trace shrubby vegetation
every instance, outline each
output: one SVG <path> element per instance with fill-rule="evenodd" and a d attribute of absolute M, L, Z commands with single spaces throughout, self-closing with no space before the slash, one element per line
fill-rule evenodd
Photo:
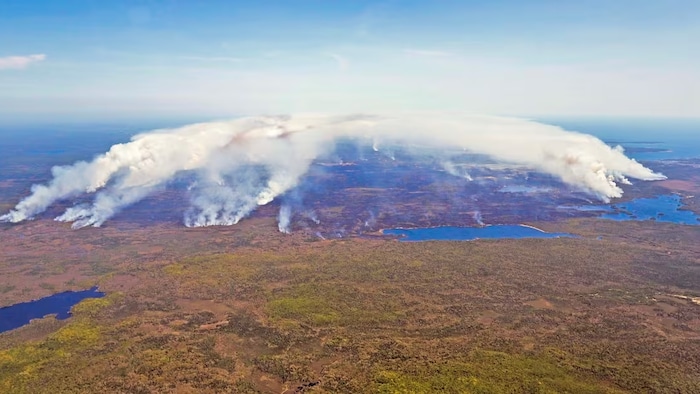
<path fill-rule="evenodd" d="M 118 265 L 94 278 L 109 297 L 85 300 L 73 308 L 73 318 L 59 322 L 46 319 L 0 337 L 0 393 L 52 393 L 109 392 L 124 393 L 177 392 L 206 393 L 304 392 L 463 393 L 689 393 L 700 392 L 700 306 L 673 295 L 698 296 L 700 288 L 690 282 L 700 261 L 688 253 L 668 255 L 662 241 L 649 246 L 587 239 L 408 243 L 361 239 L 310 242 L 302 235 L 279 238 L 261 241 L 249 239 L 231 252 L 198 245 L 191 250 L 212 252 L 193 254 L 179 252 L 176 256 L 138 265 Z M 130 290 L 120 293 L 109 290 L 131 280 Z"/>

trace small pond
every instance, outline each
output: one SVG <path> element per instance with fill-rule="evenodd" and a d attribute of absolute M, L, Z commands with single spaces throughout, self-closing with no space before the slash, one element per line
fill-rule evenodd
<path fill-rule="evenodd" d="M 98 291 L 97 286 L 90 289 L 79 291 L 68 291 L 56 294 L 43 298 L 26 302 L 19 303 L 5 307 L 0 308 L 0 333 L 12 330 L 23 326 L 27 324 L 33 319 L 41 318 L 55 313 L 57 319 L 66 319 L 71 316 L 70 309 L 85 298 L 99 298 L 104 297 L 105 293 Z"/>

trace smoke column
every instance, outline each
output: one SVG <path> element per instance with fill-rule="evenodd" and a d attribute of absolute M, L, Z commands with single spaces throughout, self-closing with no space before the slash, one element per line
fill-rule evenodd
<path fill-rule="evenodd" d="M 56 202 L 85 194 L 94 194 L 93 203 L 71 207 L 55 219 L 73 223 L 72 227 L 99 226 L 123 208 L 144 198 L 183 172 L 193 173 L 197 180 L 190 188 L 191 202 L 183 222 L 188 226 L 233 225 L 259 206 L 267 204 L 296 186 L 315 158 L 332 150 L 335 140 L 353 138 L 371 143 L 379 150 L 379 142 L 442 149 L 458 148 L 469 152 L 486 155 L 503 163 L 524 166 L 552 175 L 605 201 L 623 195 L 618 183 L 629 183 L 627 177 L 644 180 L 664 179 L 663 175 L 655 173 L 625 155 L 620 147 L 612 148 L 593 136 L 567 131 L 557 127 L 526 120 L 499 117 L 432 114 L 408 114 L 404 115 L 357 115 L 341 116 L 305 115 L 249 117 L 223 122 L 200 123 L 174 129 L 156 130 L 134 136 L 129 142 L 112 146 L 109 151 L 88 162 L 81 161 L 69 166 L 53 167 L 53 179 L 46 184 L 32 186 L 30 195 L 22 200 L 7 214 L 0 216 L 0 221 L 17 223 L 34 217 Z M 446 165 L 446 171 L 455 172 L 454 166 Z M 280 220 L 288 216 L 281 211 Z M 288 225 L 281 225 L 280 230 L 288 229 Z M 467 178 L 467 173 L 454 173 Z M 451 163 L 446 156 L 443 163 Z"/>
<path fill-rule="evenodd" d="M 467 171 L 463 169 L 459 168 L 453 163 L 450 161 L 444 161 L 440 163 L 444 170 L 449 174 L 453 176 L 463 178 L 471 182 L 473 179 Z"/>
<path fill-rule="evenodd" d="M 287 234 L 291 232 L 291 218 L 292 210 L 290 204 L 283 204 L 280 208 L 278 219 L 278 228 L 280 232 Z"/>
<path fill-rule="evenodd" d="M 472 215 L 474 220 L 476 221 L 479 226 L 484 226 L 485 224 L 482 219 L 482 215 L 480 211 L 476 210 L 478 211 L 474 211 Z"/>

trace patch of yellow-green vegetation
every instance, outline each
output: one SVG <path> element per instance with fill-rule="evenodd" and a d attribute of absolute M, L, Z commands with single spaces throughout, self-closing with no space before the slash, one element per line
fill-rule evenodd
<path fill-rule="evenodd" d="M 278 254 L 257 252 L 258 253 L 224 254 L 220 254 L 190 257 L 164 267 L 164 271 L 166 274 L 179 277 L 211 281 L 215 284 L 233 279 L 239 279 L 246 280 L 250 279 L 260 270 L 280 262 L 281 258 Z"/>
<path fill-rule="evenodd" d="M 184 274 L 185 270 L 184 264 L 180 263 L 175 263 L 167 266 L 163 268 L 164 272 L 169 275 L 177 276 L 182 275 Z"/>
<path fill-rule="evenodd" d="M 267 305 L 267 311 L 270 317 L 274 319 L 298 319 L 318 325 L 328 324 L 337 322 L 340 317 L 339 313 L 335 310 L 327 300 L 314 295 L 296 295 L 298 296 L 283 297 L 270 301 Z"/>
<path fill-rule="evenodd" d="M 119 293 L 113 293 L 101 298 L 89 298 L 83 300 L 72 308 L 71 311 L 74 315 L 79 317 L 84 316 L 88 316 L 92 317 L 96 316 L 99 312 L 123 298 L 123 294 Z"/>
<path fill-rule="evenodd" d="M 335 302 L 339 297 L 337 289 L 334 289 L 319 285 L 311 284 L 304 284 L 286 291 L 268 302 L 266 306 L 267 314 L 273 319 L 294 319 L 301 320 L 307 323 L 318 325 L 328 324 L 338 322 L 341 316 L 338 309 L 339 305 Z"/>
<path fill-rule="evenodd" d="M 4 393 L 17 392 L 31 392 L 27 385 L 42 379 L 42 371 L 52 366 L 59 367 L 67 360 L 79 353 L 97 344 L 100 340 L 103 329 L 91 319 L 122 296 L 121 294 L 113 294 L 104 298 L 85 299 L 71 309 L 74 315 L 67 324 L 41 341 L 26 342 L 10 348 L 0 351 L 0 392 Z"/>
<path fill-rule="evenodd" d="M 76 353 L 84 350 L 97 343 L 100 338 L 100 327 L 84 319 L 78 319 L 63 327 L 42 341 L 24 343 L 12 348 L 0 351 L 0 392 L 7 393 L 20 392 L 31 392 L 26 388 L 29 383 L 42 379 L 42 371 L 50 366 L 60 367 L 67 358 L 75 357 Z"/>
<path fill-rule="evenodd" d="M 63 356 L 60 351 L 54 350 L 44 345 L 26 344 L 10 349 L 0 351 L 0 392 L 6 393 L 17 392 L 26 392 L 26 384 L 31 380 L 37 378 L 37 371 L 41 370 L 44 365 L 55 360 Z"/>
<path fill-rule="evenodd" d="M 253 297 L 256 292 L 248 290 L 258 287 L 259 281 L 254 279 L 260 268 L 264 268 L 267 263 L 263 261 L 258 263 L 254 259 L 232 254 L 220 254 L 216 255 L 190 257 L 182 260 L 177 263 L 168 265 L 162 268 L 167 279 L 176 281 L 180 284 L 177 288 L 179 294 L 190 294 L 195 291 L 202 299 L 219 299 L 225 297 Z"/>
<path fill-rule="evenodd" d="M 553 361 L 543 357 L 531 357 L 492 351 L 476 351 L 470 360 L 463 362 L 449 362 L 418 367 L 414 365 L 410 371 L 380 370 L 375 377 L 375 392 L 384 393 L 485 393 L 493 394 L 523 392 L 548 394 L 569 393 L 593 394 L 602 393 L 622 393 L 622 391 L 572 375 Z"/>
<path fill-rule="evenodd" d="M 379 296 L 364 294 L 356 289 L 343 286 L 327 284 L 304 284 L 288 288 L 279 294 L 274 296 L 266 305 L 266 312 L 273 320 L 288 319 L 299 320 L 309 324 L 318 325 L 336 324 L 345 325 L 391 322 L 403 316 L 401 312 L 392 307 L 388 302 L 375 299 Z M 357 300 L 362 300 L 361 304 Z"/>
<path fill-rule="evenodd" d="M 52 347 L 65 347 L 90 345 L 95 343 L 99 339 L 100 333 L 100 328 L 85 320 L 81 319 L 60 329 L 55 333 L 50 335 L 44 343 Z"/>
<path fill-rule="evenodd" d="M 457 373 L 445 373 L 441 371 L 437 373 L 433 373 L 427 376 L 411 376 L 397 372 L 391 371 L 382 371 L 377 374 L 376 381 L 378 385 L 377 392 L 382 393 L 423 393 L 444 392 L 467 393 L 476 391 L 477 386 L 479 383 L 476 378 L 467 376 Z"/>

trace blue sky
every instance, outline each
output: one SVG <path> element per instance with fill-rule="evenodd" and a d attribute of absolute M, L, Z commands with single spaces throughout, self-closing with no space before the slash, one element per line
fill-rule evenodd
<path fill-rule="evenodd" d="M 94 119 L 180 117 L 217 117 L 256 113 L 439 110 L 530 116 L 633 116 L 700 117 L 700 0 L 632 0 L 356 1 L 209 1 L 181 0 L 122 1 L 86 0 L 4 0 L 0 2 L 0 119 Z"/>

